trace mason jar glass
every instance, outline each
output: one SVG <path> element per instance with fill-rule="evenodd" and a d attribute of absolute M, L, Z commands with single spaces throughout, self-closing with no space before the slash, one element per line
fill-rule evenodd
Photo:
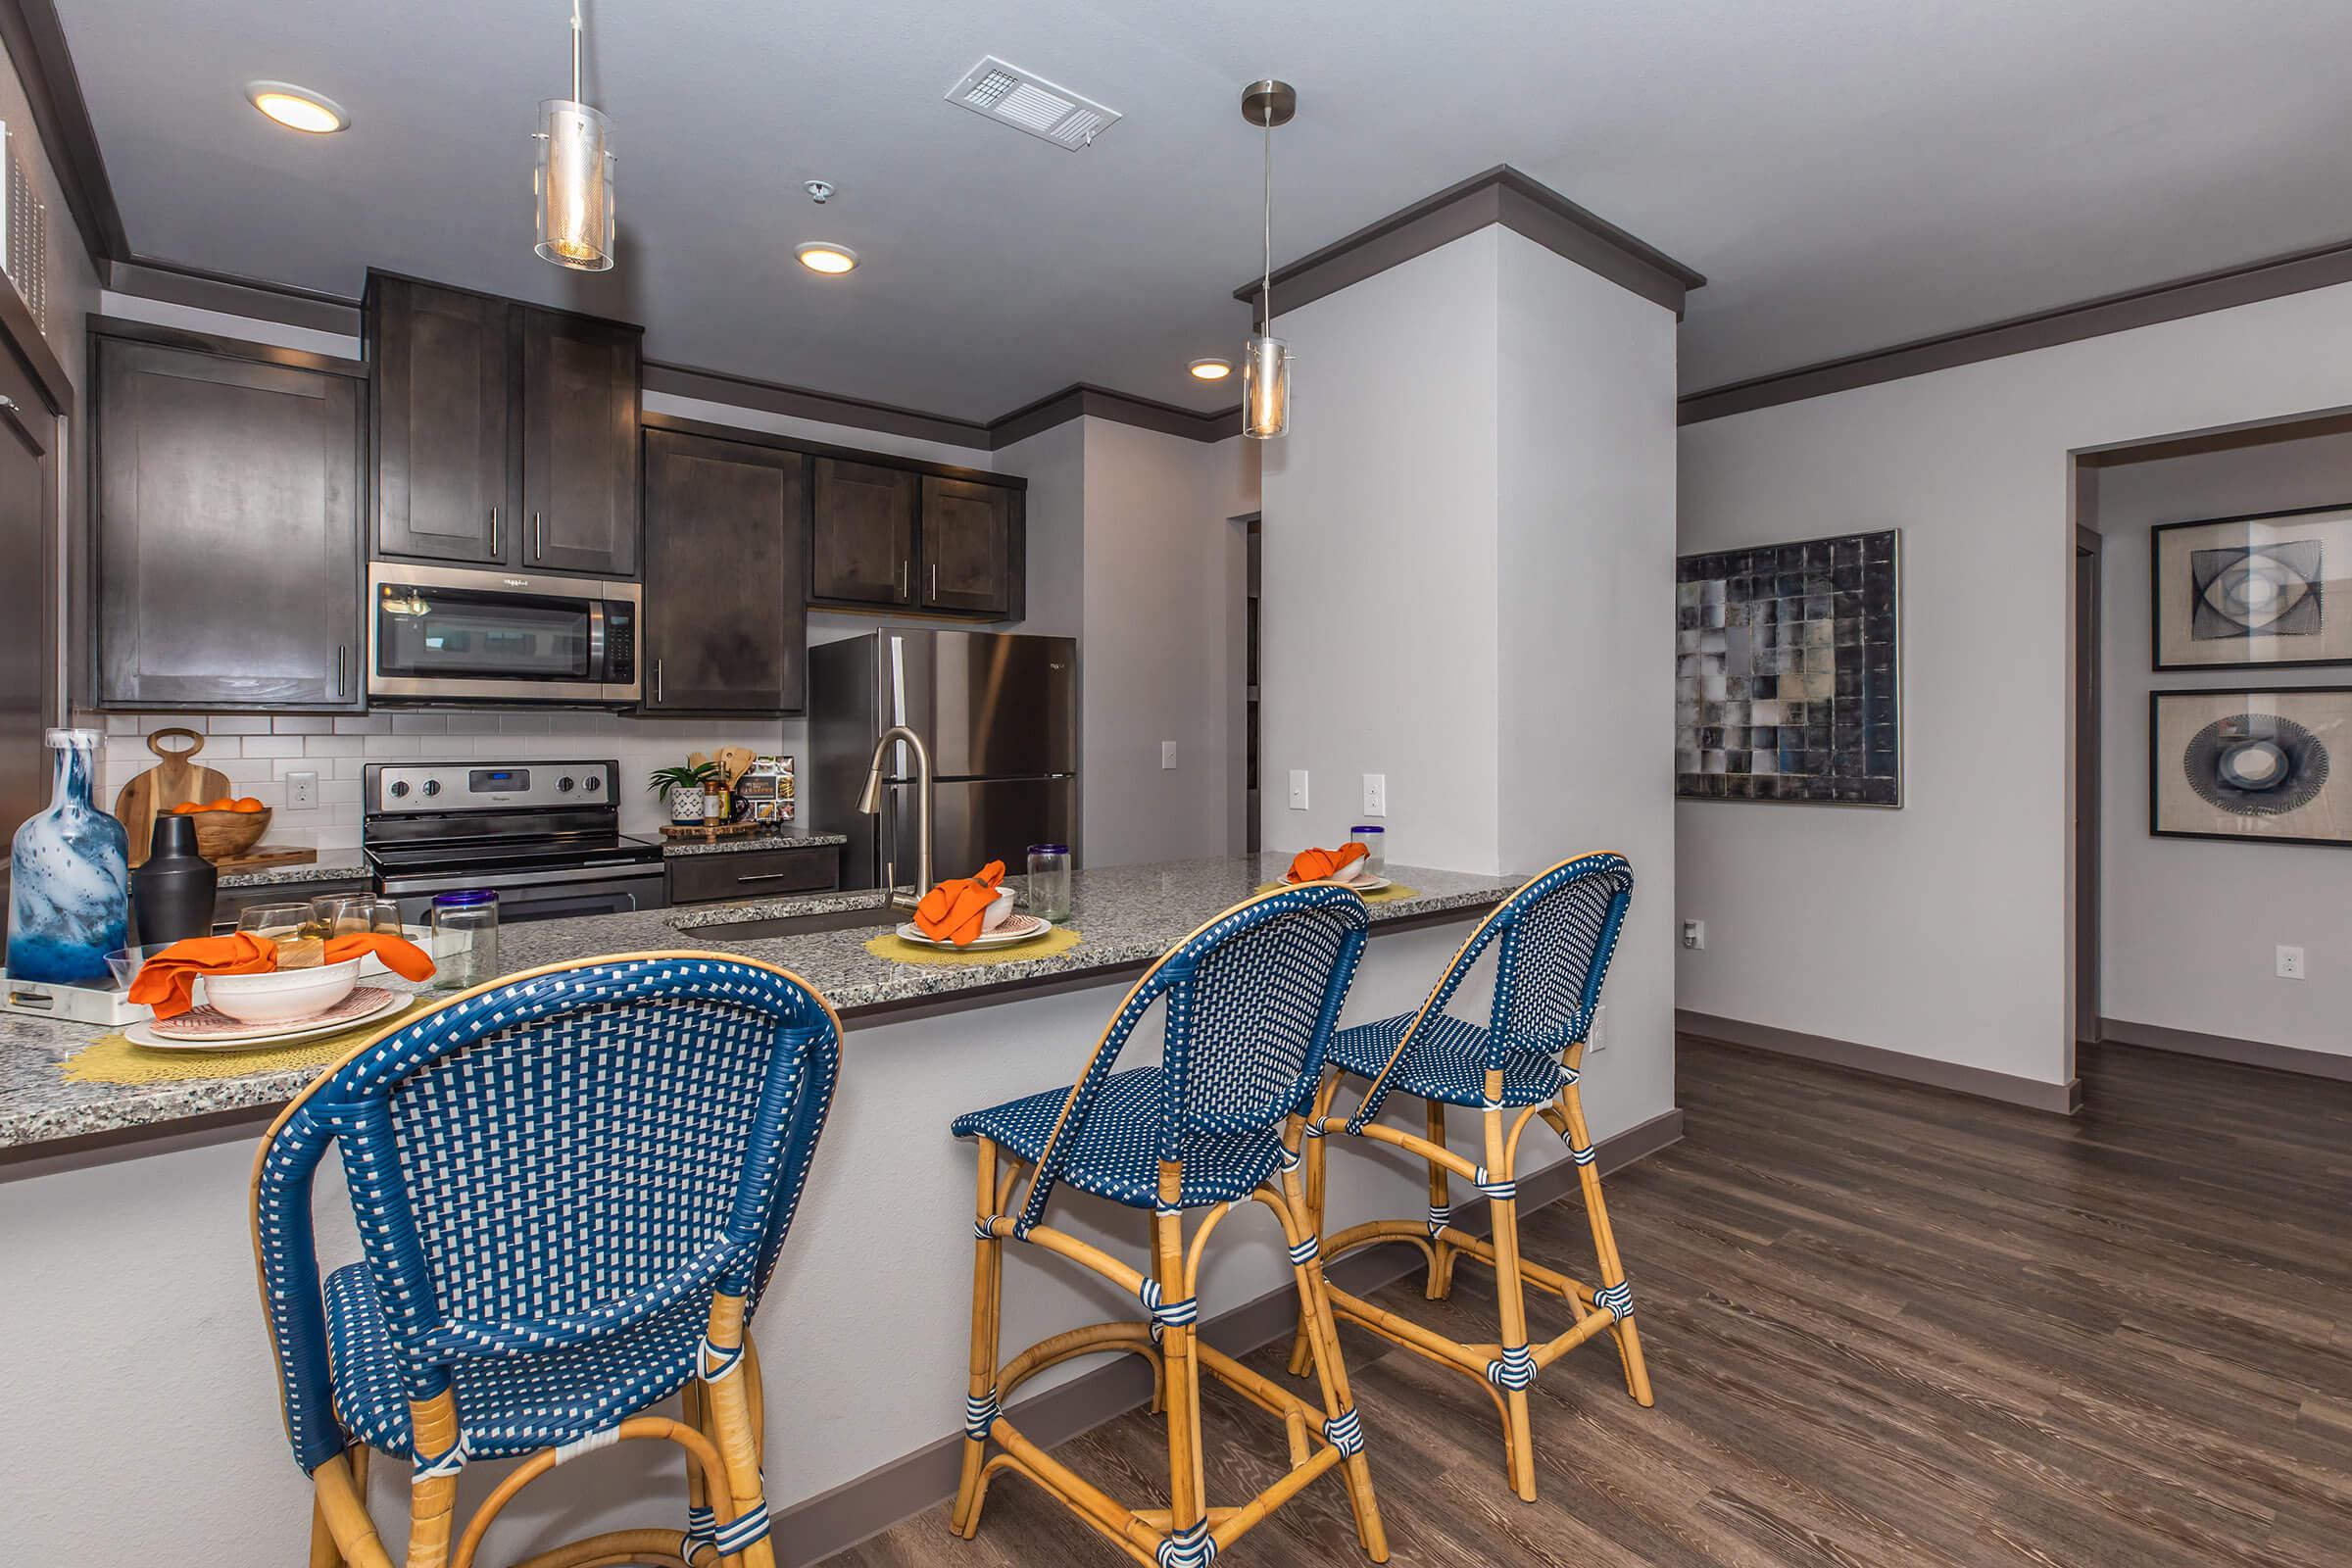
<path fill-rule="evenodd" d="M 1039 844 L 1028 847 L 1028 897 L 1029 912 L 1041 919 L 1056 923 L 1066 921 L 1072 913 L 1071 859 L 1068 847 L 1057 844 Z"/>

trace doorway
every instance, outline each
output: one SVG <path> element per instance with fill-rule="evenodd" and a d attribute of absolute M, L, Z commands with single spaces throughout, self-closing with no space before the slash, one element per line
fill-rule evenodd
<path fill-rule="evenodd" d="M 2096 1044 L 2101 1037 L 2100 978 L 2101 690 L 2102 623 L 2101 619 L 2102 535 L 2093 528 L 2077 525 L 2075 549 L 2075 718 L 2076 779 L 2073 822 L 2076 898 L 2075 948 L 2075 1038 L 2078 1044 Z"/>

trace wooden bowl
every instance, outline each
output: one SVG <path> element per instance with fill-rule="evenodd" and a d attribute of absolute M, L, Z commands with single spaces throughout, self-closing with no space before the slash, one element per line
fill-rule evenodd
<path fill-rule="evenodd" d="M 237 858 L 250 852 L 264 837 L 273 814 L 270 808 L 256 811 L 212 810 L 184 813 L 195 823 L 199 854 L 214 862 Z"/>

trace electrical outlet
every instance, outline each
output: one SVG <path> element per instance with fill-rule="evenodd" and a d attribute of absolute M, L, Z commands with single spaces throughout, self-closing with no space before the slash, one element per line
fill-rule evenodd
<path fill-rule="evenodd" d="M 1385 774 L 1369 773 L 1363 775 L 1363 794 L 1362 810 L 1364 815 L 1378 817 L 1386 815 L 1386 785 Z"/>
<path fill-rule="evenodd" d="M 1705 947 L 1705 928 L 1703 920 L 1686 919 L 1681 923 L 1681 942 L 1683 949 L 1690 951 L 1702 951 Z"/>
<path fill-rule="evenodd" d="M 1160 765 L 1163 770 L 1174 770 L 1177 766 L 1177 743 L 1172 740 L 1163 740 L 1160 747 Z"/>
<path fill-rule="evenodd" d="M 1587 1034 L 1586 1053 L 1590 1054 L 1601 1053 L 1608 1049 L 1608 1007 L 1605 1003 L 1595 1008 L 1593 1020 Z"/>
<path fill-rule="evenodd" d="M 1308 808 L 1309 795 L 1308 770 L 1295 769 L 1290 771 L 1289 808 L 1294 810 L 1304 810 Z"/>
<path fill-rule="evenodd" d="M 311 809 L 318 807 L 318 774 L 315 771 L 290 771 L 286 777 L 289 809 Z"/>
<path fill-rule="evenodd" d="M 2305 953 L 2303 947 L 2279 945 L 2276 950 L 2276 976 L 2283 979 L 2300 980 L 2305 978 Z"/>

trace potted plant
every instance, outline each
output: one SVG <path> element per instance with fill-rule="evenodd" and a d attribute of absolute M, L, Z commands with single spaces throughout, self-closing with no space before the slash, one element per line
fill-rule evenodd
<path fill-rule="evenodd" d="M 705 793 L 707 785 L 721 778 L 721 770 L 715 762 L 706 761 L 658 769 L 650 775 L 648 789 L 666 792 L 665 806 L 672 824 L 682 826 L 702 826 L 706 820 Z"/>

